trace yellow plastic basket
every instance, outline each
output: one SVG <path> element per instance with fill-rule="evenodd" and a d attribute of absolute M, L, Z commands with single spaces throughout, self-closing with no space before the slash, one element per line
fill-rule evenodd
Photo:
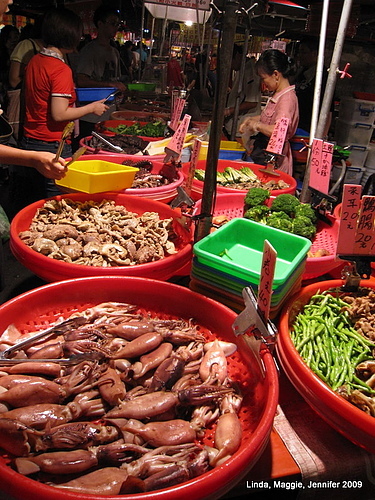
<path fill-rule="evenodd" d="M 70 190 L 91 194 L 109 191 L 119 191 L 131 187 L 136 173 L 138 169 L 134 167 L 123 165 L 102 160 L 86 160 L 73 162 L 68 168 L 68 172 L 64 178 L 55 183 Z"/>

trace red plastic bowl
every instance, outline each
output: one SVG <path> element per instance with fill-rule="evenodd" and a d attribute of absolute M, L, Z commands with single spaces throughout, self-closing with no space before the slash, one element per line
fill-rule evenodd
<path fill-rule="evenodd" d="M 182 171 L 179 171 L 177 180 L 167 185 L 153 188 L 145 188 L 133 189 L 131 188 L 124 190 L 125 194 L 130 195 L 134 195 L 151 199 L 165 203 L 168 203 L 174 199 L 178 194 L 177 189 L 183 183 L 185 179 Z M 140 156 L 134 155 L 114 154 L 110 156 L 101 154 L 92 154 L 90 155 L 84 155 L 80 157 L 78 161 L 93 160 L 100 160 L 109 161 L 115 163 L 122 164 L 127 161 L 135 162 L 144 161 L 150 161 L 153 165 L 152 173 L 158 173 L 163 165 L 162 159 L 157 159 L 153 156 Z"/>
<path fill-rule="evenodd" d="M 375 454 L 375 422 L 374 418 L 353 405 L 337 394 L 314 373 L 305 363 L 295 348 L 290 336 L 290 328 L 297 314 L 316 292 L 344 285 L 342 280 L 332 280 L 319 282 L 302 288 L 300 292 L 291 297 L 281 312 L 279 324 L 279 332 L 277 346 L 277 354 L 283 369 L 293 385 L 311 407 L 315 410 L 318 415 L 337 431 L 355 444 Z M 360 286 L 375 288 L 374 282 L 361 281 Z"/>
<path fill-rule="evenodd" d="M 175 222 L 175 229 L 179 236 L 179 241 L 176 254 L 170 255 L 158 261 L 131 266 L 105 267 L 95 267 L 69 263 L 49 258 L 33 250 L 21 241 L 19 233 L 28 229 L 37 209 L 43 205 L 45 200 L 40 200 L 26 207 L 16 214 L 11 223 L 10 232 L 10 248 L 17 259 L 27 268 L 44 280 L 48 282 L 88 276 L 106 276 L 110 275 L 135 276 L 162 280 L 166 280 L 173 276 L 192 259 L 192 236 L 190 231 L 185 228 L 177 221 L 179 214 L 164 203 L 140 197 L 118 193 L 101 193 L 95 194 L 73 193 L 55 197 L 55 199 L 69 198 L 74 200 L 83 201 L 92 200 L 99 203 L 102 199 L 114 200 L 116 204 L 123 205 L 129 210 L 139 214 L 146 212 L 157 212 L 161 218 L 173 218 Z"/>
<path fill-rule="evenodd" d="M 233 456 L 222 465 L 196 478 L 176 486 L 152 492 L 105 497 L 71 492 L 43 484 L 21 475 L 6 465 L 8 460 L 5 454 L 0 455 L 0 473 L 1 489 L 18 500 L 98 500 L 104 498 L 111 500 L 184 500 L 217 499 L 226 493 L 249 472 L 263 452 L 268 441 L 278 401 L 278 377 L 273 358 L 268 349 L 262 348 L 259 355 L 257 345 L 249 346 L 242 336 L 235 337 L 231 326 L 237 315 L 226 306 L 178 285 L 140 278 L 127 278 L 111 276 L 84 278 L 45 285 L 21 295 L 0 306 L 0 328 L 2 332 L 9 324 L 14 323 L 22 332 L 33 331 L 37 328 L 45 328 L 46 324 L 55 321 L 59 315 L 66 317 L 73 312 L 107 301 L 117 301 L 134 303 L 152 310 L 181 317 L 187 319 L 194 317 L 200 325 L 209 329 L 217 338 L 237 343 L 238 349 L 229 362 L 229 375 L 239 382 L 244 396 L 243 405 L 239 415 L 242 424 L 243 436 L 241 447 Z"/>
<path fill-rule="evenodd" d="M 243 162 L 230 160 L 218 160 L 217 167 L 217 172 L 223 172 L 226 166 L 239 169 L 245 166 L 252 169 L 260 180 L 265 183 L 271 180 L 282 180 L 290 186 L 284 189 L 271 191 L 271 196 L 276 196 L 280 194 L 294 194 L 297 186 L 297 181 L 291 176 L 283 172 L 277 172 L 281 175 L 277 177 L 261 171 L 264 167 L 263 166 L 247 162 Z M 204 182 L 193 178 L 191 196 L 193 200 L 198 200 L 202 198 Z M 234 193 L 241 193 L 246 194 L 248 190 L 239 190 L 217 185 L 217 194 Z M 206 166 L 206 160 L 198 160 L 196 168 L 205 170 Z M 185 163 L 183 166 L 183 174 L 187 177 L 189 173 L 190 163 Z"/>

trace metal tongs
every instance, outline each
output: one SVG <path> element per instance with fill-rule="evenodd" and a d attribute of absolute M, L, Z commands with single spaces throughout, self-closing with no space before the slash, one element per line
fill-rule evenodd
<path fill-rule="evenodd" d="M 87 151 L 87 147 L 86 146 L 82 146 L 73 154 L 71 160 L 64 166 L 67 168 L 69 166 L 79 158 Z"/>
<path fill-rule="evenodd" d="M 65 127 L 62 133 L 62 136 L 60 140 L 56 154 L 54 160 L 57 161 L 61 155 L 66 140 L 73 130 L 75 125 L 74 121 L 70 121 Z"/>
<path fill-rule="evenodd" d="M 259 340 L 266 344 L 266 345 L 271 351 L 276 344 L 277 334 L 277 330 L 274 324 L 269 319 L 265 320 L 260 314 L 260 312 L 257 306 L 257 300 L 254 292 L 251 287 L 246 287 L 242 290 L 242 294 L 245 304 L 245 308 L 236 318 L 232 326 L 233 331 L 236 336 L 246 334 L 253 337 L 257 340 Z"/>
<path fill-rule="evenodd" d="M 124 150 L 119 146 L 117 146 L 113 144 L 95 131 L 92 131 L 92 136 L 98 139 L 104 144 L 111 148 L 113 150 L 118 153 L 124 153 Z"/>
<path fill-rule="evenodd" d="M 14 364 L 29 361 L 36 361 L 43 362 L 41 361 L 66 362 L 70 359 L 53 359 L 49 360 L 43 359 L 15 358 L 10 358 L 11 355 L 33 344 L 43 338 L 48 338 L 49 336 L 63 333 L 72 328 L 74 328 L 86 323 L 87 320 L 82 316 L 76 316 L 78 317 L 69 318 L 60 322 L 56 323 L 52 326 L 46 329 L 40 331 L 33 336 L 19 342 L 0 353 L 0 365 L 9 364 Z"/>

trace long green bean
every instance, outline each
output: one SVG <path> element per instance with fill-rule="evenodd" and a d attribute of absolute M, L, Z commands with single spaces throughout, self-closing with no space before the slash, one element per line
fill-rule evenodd
<path fill-rule="evenodd" d="M 375 344 L 355 330 L 351 323 L 350 316 L 347 310 L 348 304 L 339 297 L 324 292 L 315 294 L 310 301 L 296 317 L 293 326 L 291 337 L 296 348 L 308 366 L 335 391 L 344 384 L 349 390 L 360 387 L 367 392 L 375 393 L 365 382 L 358 378 L 355 372 L 356 366 L 362 361 L 373 358 L 371 350 L 375 348 Z"/>

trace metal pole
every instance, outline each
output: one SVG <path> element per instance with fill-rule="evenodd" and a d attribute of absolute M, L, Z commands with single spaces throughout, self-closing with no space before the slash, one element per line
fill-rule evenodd
<path fill-rule="evenodd" d="M 344 0 L 343 8 L 337 33 L 336 40 L 330 65 L 328 77 L 316 131 L 315 137 L 319 139 L 323 138 L 324 131 L 328 114 L 329 114 L 332 100 L 336 83 L 337 73 L 344 43 L 347 26 L 351 12 L 352 0 Z M 300 200 L 304 203 L 308 202 L 310 199 L 310 193 L 308 188 L 310 173 L 310 162 L 308 158 Z"/>
<path fill-rule="evenodd" d="M 237 124 L 239 113 L 240 101 L 242 90 L 244 85 L 244 81 L 245 67 L 248 49 L 248 43 L 250 30 L 246 27 L 245 34 L 245 39 L 242 56 L 240 69 L 239 72 L 239 79 L 238 90 L 234 109 L 230 140 L 234 141 L 235 140 L 237 129 Z"/>
<path fill-rule="evenodd" d="M 138 80 L 141 80 L 142 66 L 142 61 L 143 41 L 144 24 L 145 10 L 145 4 L 143 0 L 142 5 L 142 11 L 141 28 L 140 47 L 140 56 L 139 61 L 138 76 Z"/>
<path fill-rule="evenodd" d="M 166 7 L 165 13 L 165 17 L 163 21 L 162 34 L 162 38 L 160 47 L 159 56 L 163 56 L 162 55 L 164 47 L 166 31 L 166 27 L 168 18 L 168 4 Z"/>
<path fill-rule="evenodd" d="M 220 46 L 218 52 L 218 57 L 217 74 L 218 78 L 217 85 L 217 91 L 214 97 L 214 103 L 210 136 L 206 163 L 205 178 L 202 197 L 201 212 L 197 225 L 195 233 L 195 240 L 198 241 L 207 235 L 210 231 L 212 219 L 212 214 L 216 192 L 216 183 L 217 167 L 224 117 L 224 109 L 225 109 L 230 72 L 230 65 L 227 61 L 231 61 L 236 30 L 237 20 L 236 12 L 238 7 L 238 2 L 233 0 L 226 0 L 224 4 L 222 15 L 222 34 Z"/>

